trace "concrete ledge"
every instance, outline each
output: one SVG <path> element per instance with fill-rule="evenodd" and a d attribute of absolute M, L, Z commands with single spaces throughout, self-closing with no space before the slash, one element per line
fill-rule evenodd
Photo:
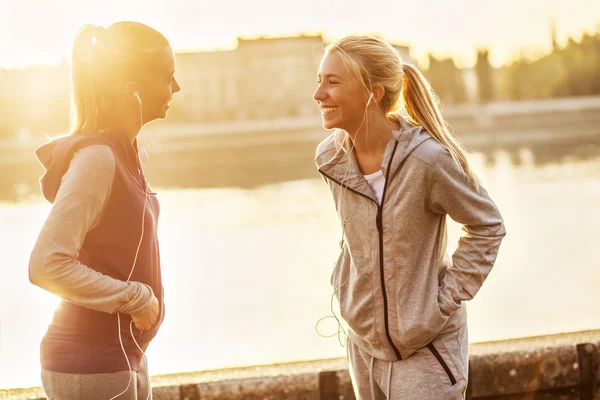
<path fill-rule="evenodd" d="M 527 399 L 584 400 L 600 400 L 600 330 L 471 344 L 470 348 L 470 379 L 467 398 L 481 400 L 523 400 Z M 329 359 L 250 367 L 157 376 L 153 377 L 153 396 L 155 400 L 231 400 L 235 399 L 262 400 L 331 400 L 354 399 L 351 383 L 345 359 Z M 38 387 L 26 390 L 0 391 L 0 399 L 40 399 L 43 394 Z"/>
<path fill-rule="evenodd" d="M 470 383 L 468 393 L 468 399 L 495 400 L 542 399 L 600 399 L 600 390 L 598 386 L 600 371 L 600 331 L 588 331 L 473 344 L 470 347 Z M 255 378 L 232 378 L 219 381 L 184 385 L 180 386 L 180 399 L 192 400 L 201 399 L 312 399 L 317 400 L 354 399 L 351 383 L 344 359 L 284 364 L 278 366 L 273 370 L 262 372 L 277 372 L 275 376 Z M 159 400 L 174 397 L 163 397 L 158 387 L 155 391 L 155 398 Z M 235 374 L 246 375 L 249 371 L 240 368 Z"/>
<path fill-rule="evenodd" d="M 597 377 L 600 371 L 598 368 L 600 331 L 589 331 L 576 333 L 536 337 L 478 344 L 471 346 L 470 365 L 470 384 L 473 398 L 477 398 L 554 390 L 578 391 L 577 389 L 593 391 L 598 389 L 592 387 L 598 381 Z M 567 398 L 580 398 L 578 397 L 563 397 Z"/>

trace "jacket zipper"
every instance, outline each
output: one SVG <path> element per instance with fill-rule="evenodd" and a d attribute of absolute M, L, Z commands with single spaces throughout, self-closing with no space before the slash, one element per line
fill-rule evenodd
<path fill-rule="evenodd" d="M 403 360 L 399 350 L 392 341 L 389 329 L 389 323 L 387 295 L 385 287 L 384 269 L 383 240 L 383 221 L 382 219 L 383 207 L 389 181 L 390 168 L 399 142 L 396 142 L 386 171 L 386 178 L 382 195 L 381 205 L 378 205 L 377 226 L 379 234 L 379 244 L 380 266 L 380 274 L 382 291 L 384 306 L 384 314 L 385 332 L 389 342 L 399 360 Z"/>
<path fill-rule="evenodd" d="M 387 294 L 385 288 L 384 267 L 383 244 L 383 229 L 382 212 L 389 179 L 390 168 L 398 145 L 398 143 L 396 142 L 388 165 L 381 204 L 380 206 L 374 199 L 346 186 L 346 189 L 354 193 L 373 201 L 377 206 L 377 210 L 376 222 L 379 238 L 380 271 L 382 293 L 383 297 L 384 317 L 384 323 L 386 336 L 398 360 L 403 360 L 399 350 L 392 341 L 389 329 L 389 323 Z M 320 171 L 320 173 L 339 185 L 344 188 L 343 184 L 324 173 Z"/>

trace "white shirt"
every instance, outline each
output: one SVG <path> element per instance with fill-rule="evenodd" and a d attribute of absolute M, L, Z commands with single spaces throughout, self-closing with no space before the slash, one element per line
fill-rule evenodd
<path fill-rule="evenodd" d="M 383 174 L 382 169 L 372 174 L 367 175 L 363 175 L 365 179 L 371 188 L 376 198 L 379 205 L 381 205 L 382 197 L 385 184 L 385 178 Z"/>

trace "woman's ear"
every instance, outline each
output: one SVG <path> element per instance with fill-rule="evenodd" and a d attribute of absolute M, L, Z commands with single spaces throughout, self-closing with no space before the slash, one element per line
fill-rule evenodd
<path fill-rule="evenodd" d="M 381 101 L 385 94 L 385 89 L 381 84 L 377 83 L 373 85 L 372 84 L 372 88 L 371 92 L 373 93 L 373 102 L 378 103 Z"/>

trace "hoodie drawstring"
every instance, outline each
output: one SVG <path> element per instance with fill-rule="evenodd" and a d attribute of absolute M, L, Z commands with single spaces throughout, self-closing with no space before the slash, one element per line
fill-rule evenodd
<path fill-rule="evenodd" d="M 386 395 L 386 399 L 389 400 L 392 398 L 390 396 L 391 392 L 391 380 L 392 374 L 393 362 L 389 362 L 388 378 L 387 385 Z"/>
<path fill-rule="evenodd" d="M 375 400 L 374 379 L 373 375 L 374 365 L 375 358 L 371 356 L 369 368 L 369 379 L 371 395 L 371 400 Z M 391 399 L 390 394 L 391 396 L 391 380 L 392 376 L 393 362 L 389 361 L 388 374 L 386 393 L 386 399 L 389 400 Z"/>
<path fill-rule="evenodd" d="M 373 374 L 375 357 L 371 357 L 369 369 L 369 379 L 371 395 L 371 400 L 375 400 L 374 379 Z M 390 394 L 391 396 L 391 380 L 392 376 L 393 362 L 389 362 L 388 372 L 388 376 L 386 392 L 386 399 L 389 400 L 391 399 Z"/>
<path fill-rule="evenodd" d="M 375 399 L 374 382 L 373 373 L 374 361 L 374 357 L 371 357 L 371 359 L 369 369 L 369 379 L 371 395 L 371 399 L 373 400 Z"/>

